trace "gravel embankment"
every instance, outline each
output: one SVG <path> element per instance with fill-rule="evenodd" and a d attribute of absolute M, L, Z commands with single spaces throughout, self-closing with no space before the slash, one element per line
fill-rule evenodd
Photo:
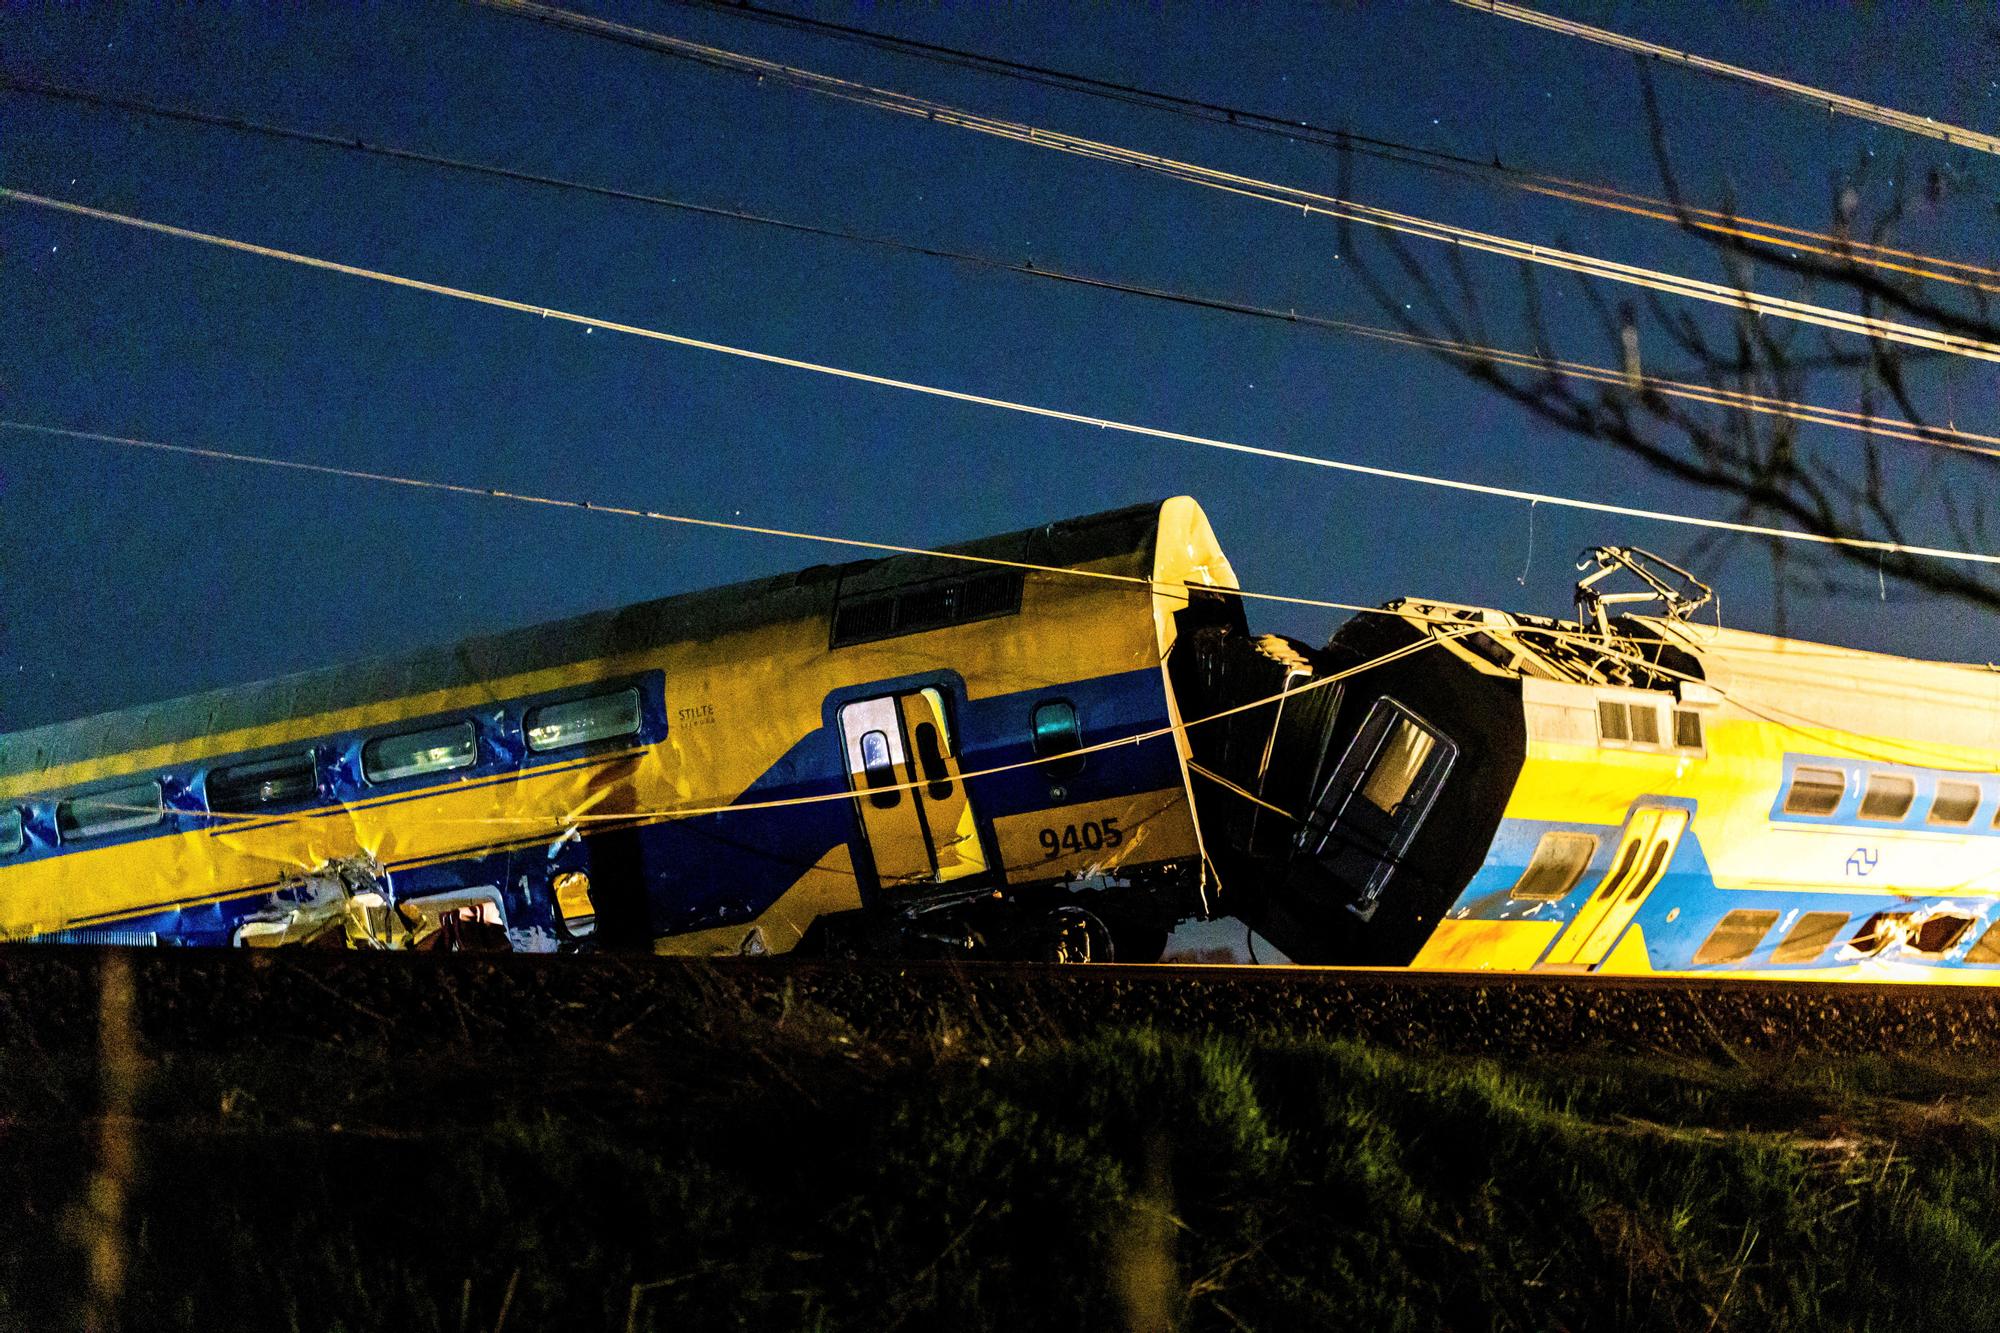
<path fill-rule="evenodd" d="M 595 956 L 403 955 L 325 951 L 257 952 L 132 950 L 139 1030 L 153 1049 L 201 1049 L 247 1042 L 347 1045 L 387 1042 L 405 1051 L 665 1040 L 738 1011 L 770 1016 L 789 1006 L 808 1006 L 876 1039 L 925 1039 L 952 1030 L 1004 1040 L 1062 1038 L 1105 1026 L 1148 1026 L 1179 1032 L 1243 1033 L 1273 1030 L 1364 1038 L 1390 1047 L 1499 1055 L 1606 1049 L 1680 1053 L 2000 1051 L 2000 987 L 1855 986 L 1419 975 L 1310 969 L 820 963 Z M 0 947 L 0 1050 L 72 1049 L 95 1041 L 101 949 L 44 946 Z"/>

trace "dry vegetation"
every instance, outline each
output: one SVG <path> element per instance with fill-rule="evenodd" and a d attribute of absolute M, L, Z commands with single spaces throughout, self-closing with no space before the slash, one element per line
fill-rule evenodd
<path fill-rule="evenodd" d="M 107 1135 L 105 1071 L 91 1051 L 8 1048 L 0 1072 L 0 1188 L 12 1199 L 0 1244 L 0 1324 L 72 1327 L 92 1313 L 93 1274 L 113 1262 L 123 1280 L 99 1326 L 137 1329 L 1298 1328 L 1922 1329 L 2000 1324 L 2000 1071 L 1937 1059 L 1811 1055 L 1705 1060 L 1606 1051 L 1506 1061 L 1280 1033 L 1201 1036 L 1122 1026 L 1038 1039 L 953 1016 L 889 1039 L 808 1000 L 747 1007 L 718 994 L 711 1004 L 598 1041 L 526 1044 L 521 1053 L 385 1039 L 156 1048 L 110 1085 L 130 1109 Z M 92 1204 L 106 1142 L 126 1139 L 133 1164 L 118 1217 Z"/>

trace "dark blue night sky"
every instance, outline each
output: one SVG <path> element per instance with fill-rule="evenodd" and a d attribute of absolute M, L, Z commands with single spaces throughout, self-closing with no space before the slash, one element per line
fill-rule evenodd
<path fill-rule="evenodd" d="M 1408 592 L 1550 613 L 1565 608 L 1579 547 L 1630 541 L 1691 562 L 1721 588 L 1727 624 L 1772 627 L 1771 567 L 1762 549 L 1656 524 L 1538 508 L 1529 507 L 1049 423 L 489 309 L 0 203 L 0 417 L 893 542 L 942 543 L 1186 491 L 1205 504 L 1247 587 L 1369 604 Z M 1728 500 L 1661 480 L 1630 459 L 1547 429 L 1422 354 L 1347 337 L 749 225 L 7 92 L 0 94 L 0 184 L 429 280 L 759 350 L 1204 435 L 1583 497 L 1727 517 Z M 0 14 L 0 68 L 8 73 L 1228 300 L 1384 324 L 1325 219 L 715 71 L 483 9 L 445 5 L 316 13 L 20 6 Z M 0 433 L 0 730 L 835 559 L 830 549 Z M 1443 3 L 1408 5 L 822 7 L 813 13 L 898 34 L 1651 193 L 1658 189 L 1632 58 Z M 1654 73 L 1675 160 L 1689 194 L 1803 226 L 1826 224 L 1835 174 L 1869 163 L 1869 205 L 1938 164 L 1954 189 L 1910 218 L 1901 243 L 1969 260 L 1992 258 L 1995 160 L 1671 67 Z M 1570 4 L 1570 16 L 1984 131 L 2000 123 L 2000 44 L 1982 7 Z M 1329 149 L 1003 79 L 670 2 L 594 8 L 625 22 L 1234 171 L 1332 191 L 1342 168 Z M 1664 227 L 1363 158 L 1349 192 L 1368 202 L 1709 279 L 1715 258 Z M 1790 597 L 1791 632 L 1920 655 L 1993 658 L 1990 620 L 1868 581 L 1867 596 Z M 1959 360 L 1918 380 L 1938 416 L 1988 431 L 1999 421 L 1992 364 Z M 1573 285 L 1551 279 L 1547 299 L 1565 356 L 1615 362 Z M 1979 495 L 1982 471 L 1915 449 L 1888 455 L 1909 487 Z M 1492 341 L 1519 347 L 1513 266 L 1472 257 L 1467 270 L 1493 307 Z M 1335 614 L 1264 611 L 1257 624 L 1322 641 Z M 1851 440 L 1808 430 L 1811 448 L 1859 457 Z M 1806 396 L 1852 408 L 1851 392 L 1831 379 Z M 1910 537 L 1943 539 L 1917 498 Z"/>

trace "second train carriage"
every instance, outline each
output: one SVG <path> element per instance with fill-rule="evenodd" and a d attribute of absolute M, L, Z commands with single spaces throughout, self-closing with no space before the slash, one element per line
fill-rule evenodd
<path fill-rule="evenodd" d="M 1334 727 L 1265 725 L 1265 745 L 1222 754 L 1226 731 L 1193 730 L 1194 759 L 1223 766 L 1246 790 L 1296 812 L 1284 835 L 1252 827 L 1248 800 L 1203 790 L 1208 838 L 1229 889 L 1224 901 L 1299 961 L 1608 974 L 1759 975 L 1828 980 L 2000 982 L 2000 671 L 1920 661 L 1707 626 L 1676 614 L 1562 622 L 1410 598 L 1349 622 L 1329 644 L 1320 669 L 1350 670 Z"/>
<path fill-rule="evenodd" d="M 1232 571 L 1198 505 L 1185 497 L 954 547 L 987 563 L 912 555 L 831 566 L 467 641 L 447 650 L 313 672 L 0 737 L 0 938 L 204 944 L 348 943 L 399 946 L 444 940 L 543 951 L 583 941 L 680 953 L 783 953 L 804 944 L 864 951 L 946 950 L 1000 956 L 1156 956 L 1175 920 L 1205 911 L 1200 839 L 1163 664 L 1180 633 L 1202 624 L 1240 625 Z"/>

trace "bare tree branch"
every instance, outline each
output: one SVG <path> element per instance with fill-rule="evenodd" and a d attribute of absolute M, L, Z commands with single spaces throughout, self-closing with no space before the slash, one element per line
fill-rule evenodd
<path fill-rule="evenodd" d="M 1532 265 L 1522 264 L 1519 317 L 1541 370 L 1439 353 L 1441 360 L 1560 431 L 1620 451 L 1666 477 L 1730 498 L 1741 522 L 1779 522 L 1819 536 L 1902 541 L 1914 515 L 1946 524 L 1959 544 L 1986 549 L 1994 459 L 1974 452 L 1934 450 L 1867 431 L 1827 441 L 1787 415 L 1753 411 L 1739 404 L 1704 405 L 1658 391 L 1655 378 L 1705 384 L 1722 396 L 1751 395 L 1802 403 L 1825 381 L 1839 383 L 1870 421 L 1885 400 L 1897 429 L 1948 445 L 1957 442 L 1936 427 L 1912 372 L 1950 371 L 1950 355 L 1909 350 L 1878 337 L 1861 346 L 1823 330 L 1763 317 L 1745 305 L 1723 319 L 1668 302 L 1656 293 L 1614 305 L 1600 286 L 1579 277 L 1575 291 L 1596 333 L 1626 373 L 1624 383 L 1580 385 L 1556 370 L 1562 353 L 1548 317 L 1546 290 Z M 2000 342 L 1989 294 L 1974 286 L 1942 284 L 1877 264 L 1863 246 L 1888 248 L 1909 208 L 1908 172 L 1895 171 L 1888 200 L 1869 214 L 1862 202 L 1871 169 L 1865 161 L 1831 180 L 1831 245 L 1819 254 L 1736 234 L 1733 204 L 1699 215 L 1685 201 L 1650 76 L 1641 64 L 1640 95 L 1662 187 L 1684 234 L 1701 242 L 1732 286 L 1746 295 L 1778 273 L 1795 282 L 1795 298 L 1845 304 L 1870 318 L 1913 319 L 1961 336 Z M 1364 238 L 1343 219 L 1340 248 L 1365 291 L 1406 333 L 1491 345 L 1489 312 L 1465 256 L 1454 247 L 1441 269 L 1394 234 Z M 1773 538 L 1759 539 L 1770 557 L 1780 620 L 1788 591 L 1885 598 L 1891 578 L 1910 590 L 2000 611 L 2000 584 L 1951 562 L 1841 546 L 1809 548 Z M 1932 171 L 1925 189 L 1940 206 L 1961 184 Z M 1669 371 L 1650 363 L 1656 349 L 1686 367 Z M 1724 550 L 1731 540 L 1704 535 L 1697 548 Z M 1350 189 L 1351 164 L 1342 160 L 1342 190 Z"/>

